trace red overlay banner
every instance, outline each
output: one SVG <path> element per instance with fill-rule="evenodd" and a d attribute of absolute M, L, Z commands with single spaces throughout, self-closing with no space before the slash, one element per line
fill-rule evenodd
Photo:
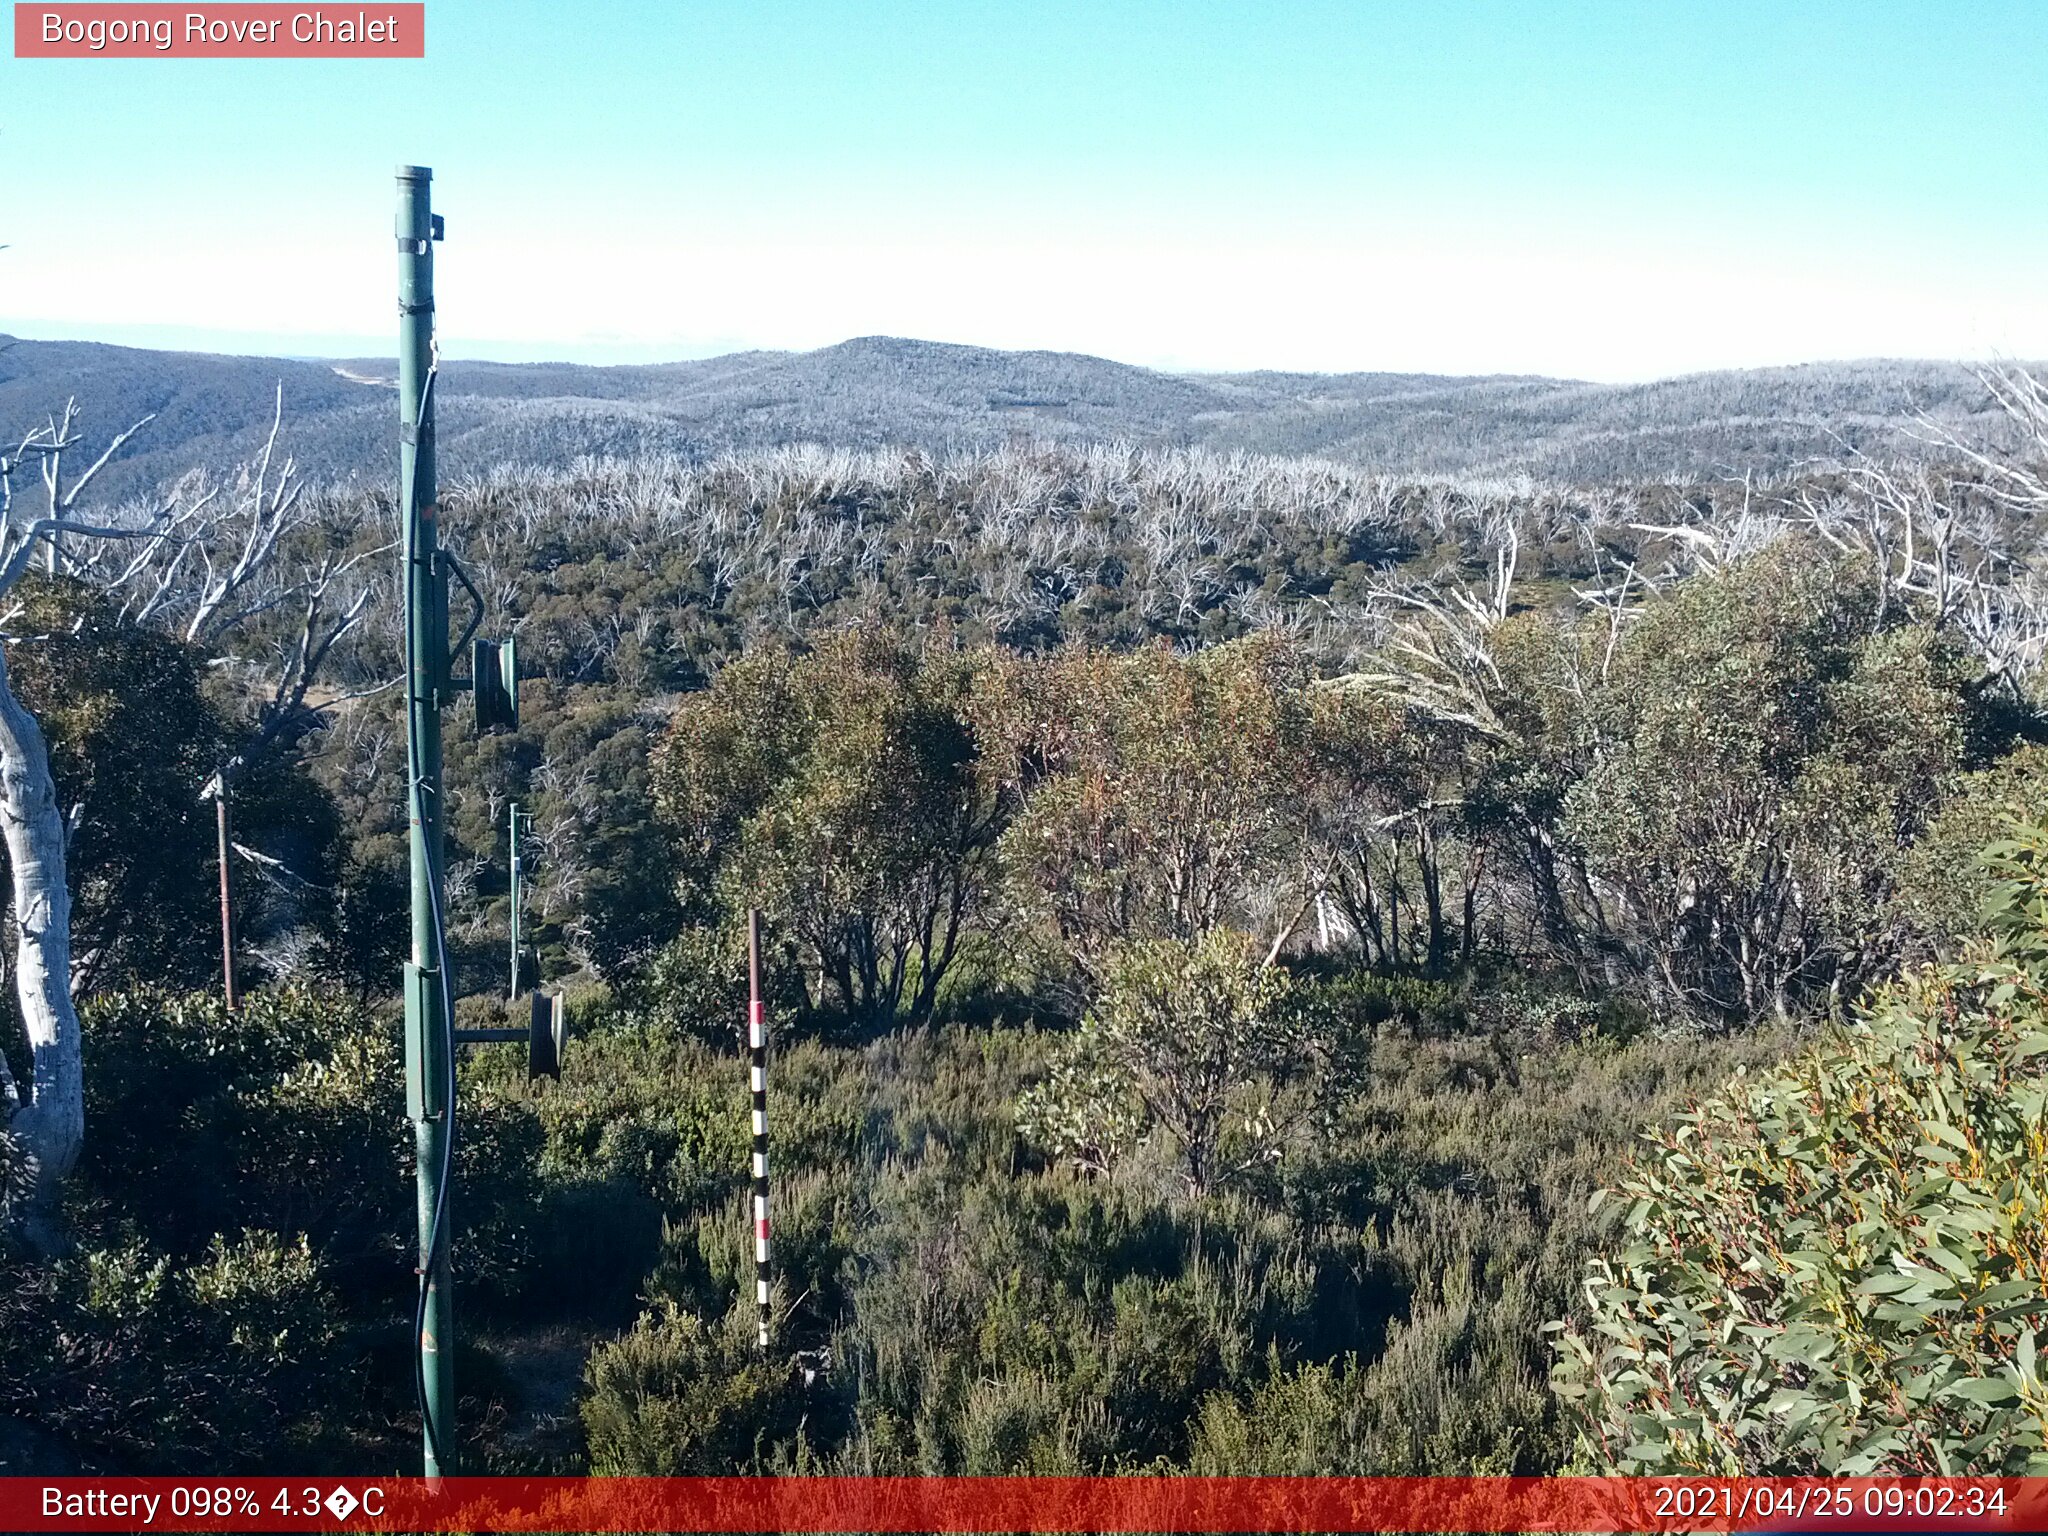
<path fill-rule="evenodd" d="M 16 58 L 424 58 L 424 3 L 313 4 L 225 3 L 191 5 L 24 3 L 14 5 L 14 49 Z"/>
<path fill-rule="evenodd" d="M 0 1528 L 8 1531 L 535 1532 L 1554 1532 L 1737 1532 L 2048 1531 L 2048 1479 L 1899 1478 L 1060 1478 L 449 1478 L 436 1485 L 413 1478 L 37 1478 L 0 1477 Z"/>

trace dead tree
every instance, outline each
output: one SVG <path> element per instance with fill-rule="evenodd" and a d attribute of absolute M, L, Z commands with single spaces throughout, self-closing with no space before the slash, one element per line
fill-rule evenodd
<path fill-rule="evenodd" d="M 27 1179 L 26 1229 L 38 1242 L 49 1242 L 56 1186 L 78 1159 L 84 1136 L 82 1041 L 71 994 L 70 897 L 66 863 L 67 825 L 60 808 L 46 740 L 37 721 L 13 693 L 6 650 L 17 638 L 4 630 L 21 609 L 17 603 L 0 615 L 0 832 L 10 865 L 16 994 L 31 1058 L 30 1080 L 22 1085 L 0 1055 L 0 1107 Z M 72 406 L 61 417 L 24 436 L 10 453 L 0 454 L 0 605 L 9 597 L 41 552 L 50 570 L 63 567 L 67 538 L 95 546 L 147 547 L 167 537 L 175 506 L 114 524 L 86 525 L 73 516 L 80 494 L 142 422 L 119 435 L 112 447 L 67 486 L 62 480 L 62 456 L 79 443 Z M 27 464 L 38 468 L 47 494 L 46 516 L 25 518 L 16 514 L 14 480 Z"/>
<path fill-rule="evenodd" d="M 355 572 L 376 551 L 292 561 L 283 556 L 307 521 L 289 461 L 271 478 L 278 419 L 260 458 L 229 488 L 189 475 L 158 499 L 112 509 L 88 524 L 77 511 L 97 475 L 151 418 L 127 427 L 83 472 L 66 482 L 63 461 L 80 443 L 75 405 L 0 454 L 0 828 L 10 865 L 16 994 L 31 1055 L 31 1074 L 23 1084 L 0 1057 L 0 1106 L 26 1178 L 26 1229 L 41 1242 L 52 1240 L 56 1187 L 77 1161 L 84 1139 L 82 1043 L 71 991 L 71 906 L 66 857 L 68 821 L 61 811 L 43 730 L 11 690 L 7 647 L 35 641 L 7 631 L 21 607 L 7 599 L 41 553 L 47 570 L 75 575 L 121 601 L 128 620 L 161 624 L 193 643 L 212 644 L 267 615 L 281 617 L 280 663 L 271 668 L 258 710 L 257 743 L 284 737 L 295 720 L 331 707 L 341 698 L 308 701 L 322 664 L 367 610 L 373 589 Z M 17 507 L 16 480 L 32 468 L 43 483 L 43 516 L 27 516 Z"/>
<path fill-rule="evenodd" d="M 159 517 L 160 532 L 131 551 L 97 548 L 79 564 L 79 574 L 120 600 L 125 621 L 169 630 L 187 643 L 217 652 L 261 629 L 266 645 L 255 655 L 221 656 L 246 685 L 252 728 L 235 753 L 196 792 L 215 801 L 219 845 L 224 990 L 230 1007 L 235 1006 L 235 929 L 229 856 L 265 863 L 233 841 L 231 801 L 236 779 L 300 740 L 334 709 L 391 687 L 391 680 L 314 693 L 337 648 L 368 616 L 383 577 L 376 562 L 394 546 L 388 541 L 361 548 L 351 529 L 328 522 L 331 504 L 308 494 L 292 459 L 277 452 L 283 421 L 280 385 L 268 435 L 259 453 L 226 484 L 200 473 L 186 478 Z"/>

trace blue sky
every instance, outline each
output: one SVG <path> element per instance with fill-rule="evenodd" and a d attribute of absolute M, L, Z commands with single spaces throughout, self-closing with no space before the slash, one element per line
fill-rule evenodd
<path fill-rule="evenodd" d="M 425 61 L 0 60 L 0 331 L 262 352 L 383 353 L 391 330 L 390 167 L 432 164 L 451 237 L 441 253 L 443 348 L 453 355 L 641 361 L 753 347 L 810 347 L 869 332 L 1085 351 L 1161 367 L 1543 372 L 1610 380 L 1844 356 L 2048 356 L 2041 165 L 2048 162 L 2048 3 L 1852 3 L 1236 0 L 855 4 L 428 0 Z"/>

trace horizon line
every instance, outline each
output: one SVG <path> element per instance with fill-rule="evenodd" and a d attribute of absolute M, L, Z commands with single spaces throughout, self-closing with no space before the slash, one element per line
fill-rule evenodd
<path fill-rule="evenodd" d="M 1609 379 L 1523 371 L 1451 372 L 1405 367 L 1303 368 L 1269 365 L 1252 368 L 1222 368 L 1129 362 L 1106 354 L 1053 347 L 1003 348 L 978 343 L 876 332 L 851 335 L 813 347 L 773 347 L 722 339 L 717 350 L 696 350 L 680 343 L 672 352 L 659 343 L 590 342 L 580 345 L 589 351 L 646 353 L 644 357 L 589 361 L 570 355 L 539 355 L 529 343 L 482 340 L 471 344 L 481 348 L 536 353 L 518 357 L 448 354 L 444 362 L 519 368 L 641 369 L 714 361 L 741 356 L 804 357 L 865 341 L 898 342 L 1015 357 L 1032 356 L 1079 358 L 1173 378 L 1239 378 L 1267 373 L 1327 379 L 1371 375 L 1474 381 L 1504 380 L 1617 387 L 1662 383 L 1720 374 L 1886 363 L 1958 367 L 1968 370 L 2037 366 L 2036 362 L 2002 354 L 1974 357 L 1874 353 L 1693 368 L 1641 377 Z M 105 334 L 31 334 L 11 328 L 22 323 L 47 333 L 52 323 L 0 320 L 0 340 L 104 346 L 133 351 L 251 360 L 328 364 L 396 359 L 395 342 L 388 354 L 370 337 L 333 333 L 275 334 L 164 325 L 84 325 L 85 330 L 129 336 L 153 332 L 167 338 L 157 342 L 111 339 Z M 294 341 L 314 344 L 311 350 L 283 350 Z M 190 344 L 171 344 L 168 336 L 190 337 Z M 243 350 L 244 340 L 258 349 Z"/>

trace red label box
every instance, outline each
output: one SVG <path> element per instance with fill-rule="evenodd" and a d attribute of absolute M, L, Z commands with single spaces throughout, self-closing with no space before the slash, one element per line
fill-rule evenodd
<path fill-rule="evenodd" d="M 424 58 L 424 3 L 383 3 L 379 0 L 346 4 L 229 3 L 196 5 L 21 3 L 14 5 L 14 51 L 17 58 Z"/>
<path fill-rule="evenodd" d="M 1520 1532 L 1863 1536 L 1867 1533 L 2016 1533 L 2048 1530 L 2048 1478 L 1776 1478 L 918 1477 L 798 1477 L 449 1478 L 433 1483 L 411 1478 L 0 1478 L 0 1530 L 31 1533 L 147 1532 L 798 1533 L 1341 1533 Z"/>

